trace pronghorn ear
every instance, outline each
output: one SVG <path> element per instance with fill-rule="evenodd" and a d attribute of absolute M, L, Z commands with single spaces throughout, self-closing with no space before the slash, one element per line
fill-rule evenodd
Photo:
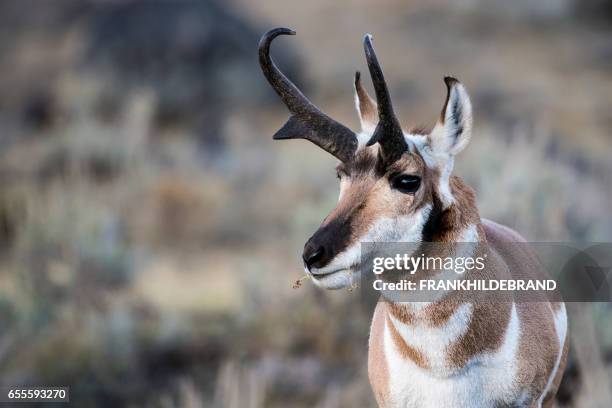
<path fill-rule="evenodd" d="M 362 130 L 369 133 L 373 133 L 378 122 L 378 115 L 377 104 L 370 96 L 362 85 L 359 70 L 355 74 L 355 79 L 354 83 L 355 89 L 355 102 L 357 111 L 359 115 Z"/>
<path fill-rule="evenodd" d="M 447 88 L 447 97 L 438 122 L 429 136 L 429 143 L 432 150 L 436 153 L 446 154 L 452 156 L 458 153 L 466 147 L 471 137 L 472 123 L 472 108 L 468 93 L 463 85 L 456 79 L 452 77 L 444 77 Z"/>

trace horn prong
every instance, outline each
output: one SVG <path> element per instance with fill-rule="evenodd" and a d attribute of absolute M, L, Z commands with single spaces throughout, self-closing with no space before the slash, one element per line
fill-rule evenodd
<path fill-rule="evenodd" d="M 263 35 L 259 44 L 259 62 L 264 75 L 291 113 L 291 117 L 285 125 L 274 135 L 274 139 L 288 139 L 301 138 L 309 140 L 344 162 L 352 160 L 358 144 L 357 138 L 354 132 L 320 111 L 278 68 L 270 57 L 270 44 L 278 35 L 295 35 L 295 31 L 288 28 L 281 27 L 270 30 Z"/>

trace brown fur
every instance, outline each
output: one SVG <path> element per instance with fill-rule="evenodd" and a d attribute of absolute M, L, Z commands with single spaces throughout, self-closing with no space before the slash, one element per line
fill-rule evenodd
<path fill-rule="evenodd" d="M 558 355 L 562 351 L 558 342 L 551 308 L 548 303 L 517 303 L 517 309 L 523 330 L 519 346 L 519 374 L 516 382 L 529 389 L 532 396 L 538 397 L 542 394 L 552 372 Z M 563 372 L 564 367 L 559 367 L 559 371 Z"/>
<path fill-rule="evenodd" d="M 522 330 L 519 347 L 519 377 L 517 383 L 530 389 L 532 396 L 539 397 L 547 383 L 550 375 L 542 375 L 538 377 L 532 377 L 527 373 L 552 373 L 559 352 L 564 352 L 553 384 L 550 391 L 548 399 L 552 401 L 562 377 L 566 363 L 568 344 L 567 337 L 564 346 L 564 350 L 560 350 L 560 345 L 557 339 L 554 317 L 561 307 L 561 303 L 550 302 L 543 297 L 542 302 L 517 302 L 516 305 Z M 546 275 L 540 269 L 535 269 L 530 265 L 539 265 L 535 254 L 525 245 L 517 245 L 513 250 L 513 256 L 504 256 L 504 261 L 510 270 L 522 270 L 537 278 L 542 278 Z M 488 239 L 492 246 L 500 246 L 505 242 L 525 243 L 525 241 L 519 234 L 507 227 L 488 220 L 483 220 Z"/>
<path fill-rule="evenodd" d="M 474 311 L 466 333 L 460 338 L 449 348 L 448 355 L 448 359 L 455 368 L 463 367 L 470 359 L 479 354 L 489 351 L 495 351 L 500 347 L 506 334 L 507 327 L 510 320 L 511 303 L 486 303 L 478 302 L 473 304 Z"/>

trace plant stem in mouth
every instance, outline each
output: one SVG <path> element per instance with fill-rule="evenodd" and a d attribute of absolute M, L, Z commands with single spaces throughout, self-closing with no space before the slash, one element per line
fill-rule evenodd
<path fill-rule="evenodd" d="M 310 279 L 310 275 L 307 275 L 307 274 L 296 280 L 292 286 L 293 289 L 297 289 L 300 288 L 305 280 Z"/>

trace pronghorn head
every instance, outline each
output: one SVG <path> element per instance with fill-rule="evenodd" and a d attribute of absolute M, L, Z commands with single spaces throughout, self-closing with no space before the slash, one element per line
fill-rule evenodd
<path fill-rule="evenodd" d="M 360 242 L 418 242 L 435 239 L 436 229 L 443 228 L 439 221 L 452 207 L 457 207 L 454 195 L 458 181 L 451 177 L 454 156 L 466 146 L 470 138 L 472 123 L 472 109 L 468 94 L 460 82 L 450 77 L 445 78 L 448 93 L 438 122 L 431 132 L 404 132 L 394 112 L 386 82 L 372 45 L 372 36 L 364 36 L 365 55 L 375 91 L 376 102 L 367 94 L 361 83 L 359 71 L 355 76 L 356 104 L 361 123 L 361 131 L 356 133 L 324 114 L 297 89 L 279 70 L 270 58 L 269 51 L 272 40 L 279 35 L 294 35 L 295 31 L 285 28 L 276 28 L 263 35 L 259 47 L 259 58 L 264 75 L 292 114 L 286 124 L 274 135 L 274 139 L 286 139 L 303 138 L 311 141 L 340 160 L 337 170 L 340 186 L 339 202 L 304 246 L 303 257 L 305 268 L 317 285 L 331 289 L 345 287 L 357 279 L 361 257 Z"/>

